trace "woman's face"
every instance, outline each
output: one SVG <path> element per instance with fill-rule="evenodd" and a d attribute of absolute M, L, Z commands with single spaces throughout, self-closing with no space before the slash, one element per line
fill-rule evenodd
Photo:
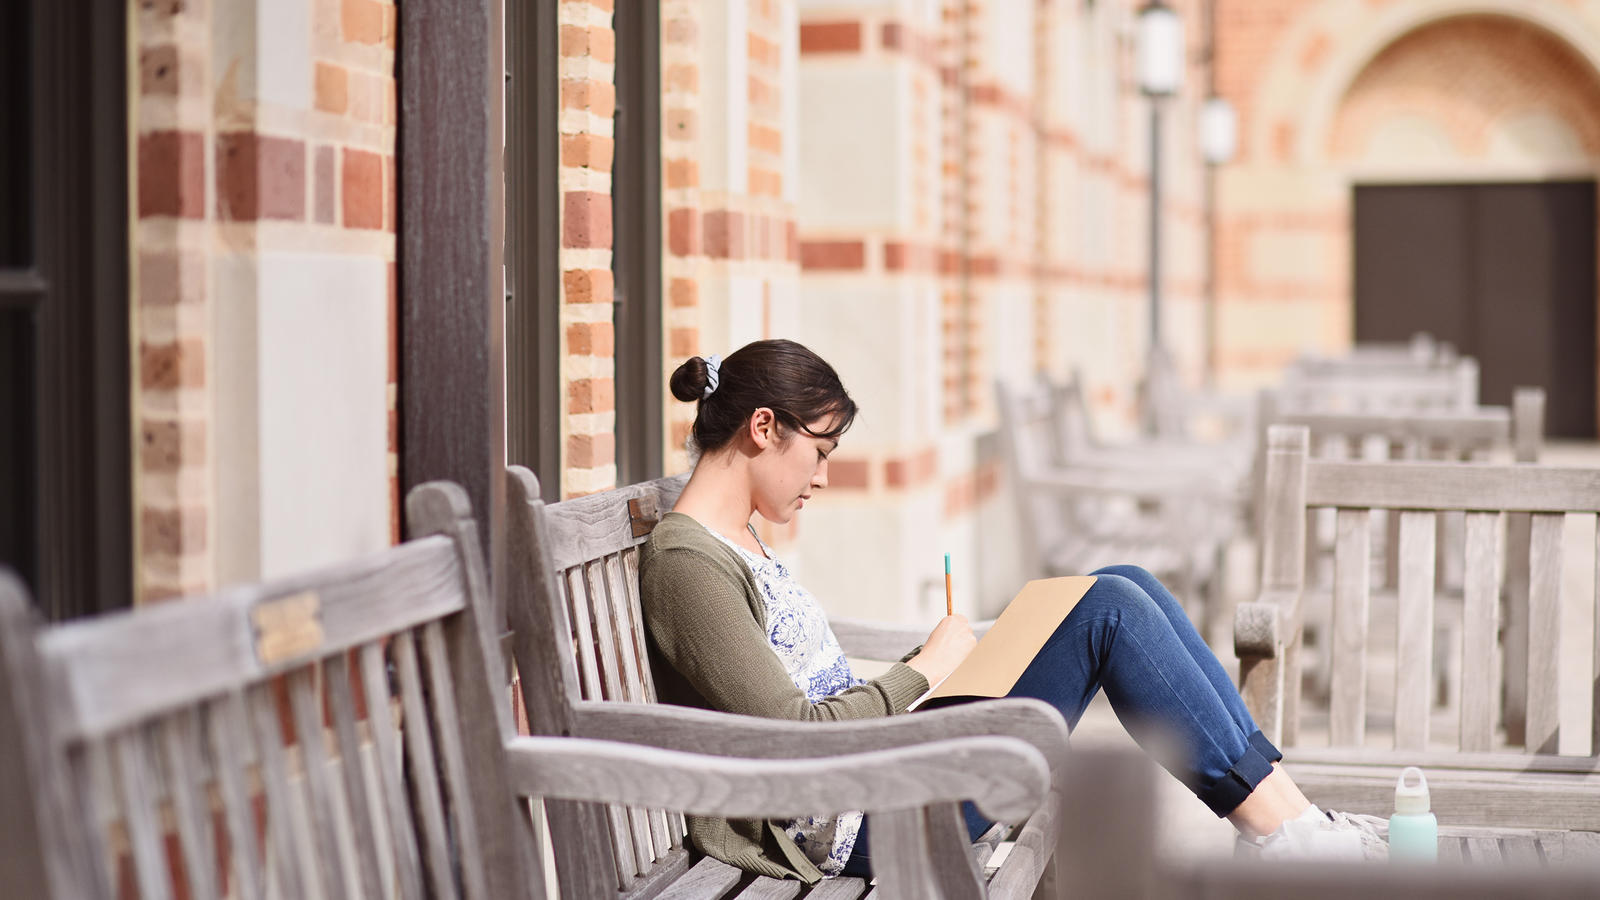
<path fill-rule="evenodd" d="M 838 439 L 817 437 L 802 431 L 789 431 L 772 421 L 760 453 L 753 462 L 755 507 L 764 519 L 777 524 L 784 524 L 790 521 L 814 492 L 827 486 L 827 458 L 838 445 Z M 825 419 L 807 424 L 813 430 L 826 430 L 832 422 Z M 762 411 L 758 409 L 756 418 L 760 419 Z"/>

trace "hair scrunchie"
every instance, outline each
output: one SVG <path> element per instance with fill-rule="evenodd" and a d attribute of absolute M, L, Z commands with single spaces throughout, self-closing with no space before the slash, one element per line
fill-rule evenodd
<path fill-rule="evenodd" d="M 705 358 L 707 373 L 707 385 L 704 391 L 704 398 L 708 398 L 718 389 L 720 367 L 722 360 L 720 356 L 714 354 Z"/>

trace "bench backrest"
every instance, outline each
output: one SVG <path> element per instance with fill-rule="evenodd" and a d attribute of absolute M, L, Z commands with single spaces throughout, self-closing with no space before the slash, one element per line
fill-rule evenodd
<path fill-rule="evenodd" d="M 1045 572 L 1044 552 L 1064 539 L 1072 525 L 1073 509 L 1056 495 L 1035 490 L 1031 484 L 1065 462 L 1061 433 L 1063 423 L 1056 399 L 1050 394 L 1055 388 L 1042 382 L 1022 387 L 997 382 L 996 390 L 1003 454 L 1019 517 L 1019 548 L 1025 573 Z"/>
<path fill-rule="evenodd" d="M 1468 409 L 1478 404 L 1479 374 L 1477 362 L 1470 357 L 1443 364 L 1407 365 L 1292 365 L 1285 374 L 1282 389 L 1283 409 L 1310 412 L 1383 412 L 1456 411 Z"/>
<path fill-rule="evenodd" d="M 1275 426 L 1268 437 L 1262 592 L 1288 602 L 1289 659 L 1284 660 L 1284 738 L 1293 743 L 1299 692 L 1297 672 L 1298 602 L 1306 588 L 1305 554 L 1307 511 L 1336 509 L 1337 534 L 1333 561 L 1330 738 L 1335 747 L 1366 744 L 1372 510 L 1397 511 L 1399 563 L 1396 662 L 1395 747 L 1420 751 L 1428 746 L 1436 580 L 1436 519 L 1445 512 L 1463 512 L 1463 618 L 1465 666 L 1460 696 L 1459 750 L 1486 751 L 1492 748 L 1500 690 L 1494 667 L 1502 574 L 1522 556 L 1528 573 L 1527 610 L 1529 653 L 1524 673 L 1508 671 L 1502 676 L 1510 684 L 1526 679 L 1526 747 L 1529 752 L 1556 753 L 1559 725 L 1557 686 L 1562 664 L 1560 632 L 1565 519 L 1574 515 L 1594 520 L 1600 512 L 1600 470 L 1456 462 L 1341 462 L 1308 458 L 1308 433 L 1303 427 Z M 1528 515 L 1530 535 L 1526 545 L 1503 539 L 1508 519 Z M 1579 664 L 1592 676 L 1600 676 L 1600 639 L 1591 636 Z"/>
<path fill-rule="evenodd" d="M 495 636 L 478 616 L 487 603 L 481 556 L 464 494 L 452 484 L 426 489 L 412 498 L 413 517 L 438 524 L 434 535 L 312 573 L 198 598 L 46 628 L 38 623 L 15 580 L 0 577 L 0 678 L 7 686 L 11 737 L 25 736 L 20 769 L 3 775 L 31 784 L 40 866 L 49 890 L 17 887 L 19 895 L 63 898 L 162 897 L 516 897 L 540 883 L 506 783 L 500 743 L 511 727 L 508 706 L 492 687 L 503 673 Z"/>
<path fill-rule="evenodd" d="M 639 555 L 654 525 L 675 503 L 688 476 L 676 476 L 547 505 L 541 500 L 537 479 L 528 469 L 516 465 L 508 469 L 509 549 L 513 559 L 507 602 L 524 703 L 534 734 L 572 735 L 577 704 L 587 701 L 655 702 L 656 695 L 649 662 L 639 594 Z M 596 896 L 628 891 L 659 868 L 683 858 L 684 823 L 679 814 L 548 800 L 546 804 L 563 896 Z M 609 847 L 592 845 L 596 835 L 610 834 Z"/>

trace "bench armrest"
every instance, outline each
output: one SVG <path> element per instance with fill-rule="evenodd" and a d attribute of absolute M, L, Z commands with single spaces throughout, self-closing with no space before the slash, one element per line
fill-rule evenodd
<path fill-rule="evenodd" d="M 780 818 L 851 810 L 888 811 L 914 809 L 933 804 L 972 800 L 990 818 L 1011 822 L 1023 821 L 1049 792 L 1052 778 L 1043 755 L 1020 740 L 1001 737 L 965 737 L 906 747 L 819 758 L 789 759 L 747 759 L 665 750 L 632 744 L 572 738 L 516 737 L 506 746 L 511 787 L 524 796 L 613 803 L 733 818 Z"/>
<path fill-rule="evenodd" d="M 581 700 L 575 706 L 575 737 L 615 741 L 680 751 L 748 758 L 834 757 L 845 754 L 914 746 L 948 738 L 993 735 L 1022 739 L 1056 766 L 1064 764 L 1069 745 L 1069 731 L 1060 713 L 1044 701 L 1017 698 L 988 701 L 889 717 L 833 722 L 800 722 L 740 715 L 680 706 Z"/>
<path fill-rule="evenodd" d="M 894 625 L 846 617 L 829 617 L 829 623 L 845 654 L 860 659 L 887 661 L 898 660 L 926 640 L 929 630 L 919 626 Z M 974 634 L 980 638 L 993 625 L 993 619 L 971 623 Z"/>

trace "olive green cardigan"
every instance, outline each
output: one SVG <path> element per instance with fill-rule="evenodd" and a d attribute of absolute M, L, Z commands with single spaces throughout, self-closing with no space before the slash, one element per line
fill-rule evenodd
<path fill-rule="evenodd" d="M 790 678 L 767 638 L 765 602 L 749 567 L 736 552 L 693 519 L 680 513 L 669 513 L 660 520 L 644 548 L 640 565 L 643 615 L 649 637 L 652 669 L 660 701 L 742 714 L 803 721 L 828 721 L 888 716 L 904 712 L 905 707 L 929 688 L 923 675 L 900 662 L 878 678 L 812 704 Z M 785 833 L 780 822 L 690 816 L 687 821 L 690 839 L 701 852 L 740 868 L 768 876 L 816 882 L 823 875 Z"/>

